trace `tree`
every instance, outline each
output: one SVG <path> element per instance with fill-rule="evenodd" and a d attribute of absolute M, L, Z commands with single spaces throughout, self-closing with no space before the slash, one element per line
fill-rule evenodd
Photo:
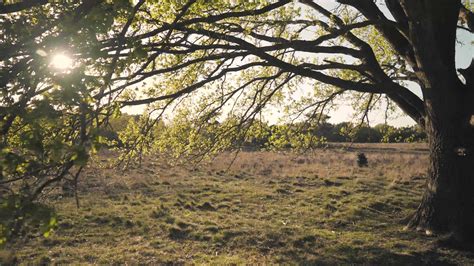
<path fill-rule="evenodd" d="M 100 36 L 107 36 L 108 31 L 113 29 L 113 20 L 127 19 L 129 15 L 134 14 L 132 6 L 124 2 L 108 3 L 101 1 L 91 0 L 67 4 L 47 1 L 8 1 L 0 5 L 0 125 L 0 245 L 6 241 L 24 233 L 23 224 L 38 226 L 44 234 L 49 234 L 50 228 L 56 224 L 54 213 L 37 202 L 43 195 L 62 182 L 71 182 L 77 185 L 77 180 L 91 153 L 107 142 L 101 134 L 111 118 L 120 111 L 120 106 L 113 102 L 113 98 L 100 97 L 101 91 L 106 91 L 114 68 L 100 60 L 106 53 L 100 52 Z M 74 65 L 60 65 L 67 62 L 58 61 L 53 67 L 50 61 L 61 53 L 64 47 L 73 47 L 76 53 L 69 56 L 76 58 L 77 69 Z M 93 75 L 101 75 L 102 79 Z"/>
<path fill-rule="evenodd" d="M 94 136 L 93 129 L 105 124 L 118 107 L 148 104 L 143 128 L 127 148 L 149 143 L 148 135 L 153 125 L 170 107 L 184 102 L 194 120 L 194 127 L 199 128 L 212 118 L 228 113 L 241 119 L 214 136 L 231 137 L 230 130 L 244 130 L 272 105 L 280 108 L 288 102 L 283 99 L 300 95 L 300 101 L 290 104 L 293 120 L 304 115 L 318 122 L 338 98 L 349 95 L 361 109 L 362 120 L 368 120 L 368 112 L 381 103 L 389 107 L 394 103 L 422 127 L 429 137 L 430 161 L 427 186 L 422 202 L 408 225 L 431 232 L 451 232 L 458 241 L 474 240 L 474 187 L 473 170 L 474 128 L 472 123 L 474 92 L 473 88 L 474 62 L 466 69 L 456 70 L 455 58 L 456 36 L 458 30 L 473 33 L 472 11 L 459 0 L 403 0 L 399 1 L 337 0 L 332 8 L 317 0 L 242 1 L 215 1 L 193 0 L 146 1 L 140 0 L 132 4 L 128 1 L 85 1 L 80 4 L 55 4 L 41 3 L 39 7 L 20 7 L 21 12 L 1 18 L 29 31 L 31 38 L 37 36 L 33 44 L 11 29 L 2 26 L 2 33 L 7 32 L 2 42 L 8 52 L 2 54 L 4 70 L 2 87 L 9 100 L 2 101 L 3 150 L 11 146 L 7 135 L 12 134 L 14 121 L 23 129 L 27 120 L 16 121 L 21 111 L 34 109 L 39 98 L 30 95 L 45 95 L 56 89 L 58 94 L 73 93 L 63 97 L 73 100 L 69 107 L 57 110 L 61 100 L 45 102 L 62 119 L 68 114 L 71 137 L 62 138 L 70 147 L 81 146 Z M 71 49 L 75 51 L 78 65 L 88 65 L 70 74 L 51 76 L 35 54 L 38 48 L 48 49 L 63 40 L 69 40 Z M 72 14 L 70 22 L 64 23 L 58 20 L 30 29 L 27 18 L 45 19 L 56 14 Z M 78 153 L 71 152 L 68 160 L 61 161 L 61 165 L 77 166 Z M 406 87 L 409 81 L 421 87 L 422 99 Z M 43 73 L 33 85 L 27 72 Z M 303 85 L 312 93 L 307 95 L 297 91 Z M 88 153 L 93 145 L 89 143 L 83 153 Z M 39 88 L 52 83 L 57 88 Z M 3 176 L 17 174 L 14 169 Z M 377 3 L 384 2 L 384 11 Z M 25 144 L 23 150 L 33 149 Z M 3 6 L 1 12 L 10 12 Z M 220 144 L 217 139 L 211 145 Z M 8 154 L 17 154 L 9 149 Z"/>

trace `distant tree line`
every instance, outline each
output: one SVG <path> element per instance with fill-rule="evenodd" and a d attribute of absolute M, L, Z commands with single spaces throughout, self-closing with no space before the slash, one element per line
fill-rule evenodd
<path fill-rule="evenodd" d="M 326 117 L 323 122 L 315 124 L 308 124 L 300 123 L 271 125 L 267 123 L 258 121 L 254 122 L 243 139 L 236 140 L 232 146 L 240 146 L 264 149 L 294 148 L 304 143 L 306 148 L 312 141 L 314 145 L 318 145 L 328 142 L 345 142 L 368 143 L 401 143 L 426 142 L 426 135 L 419 126 L 396 127 L 385 124 L 379 124 L 373 127 L 366 124 L 357 124 L 349 122 L 343 122 L 335 124 L 328 122 L 329 117 Z M 126 145 L 124 140 L 120 136 L 123 131 L 130 128 L 132 124 L 136 123 L 140 120 L 140 116 L 124 114 L 116 119 L 111 120 L 110 125 L 107 129 L 103 129 L 102 135 L 111 141 L 112 145 L 121 146 Z M 167 134 L 168 139 L 173 126 L 165 123 L 161 122 L 155 131 L 156 138 L 159 139 L 159 134 Z M 201 131 L 201 134 L 208 138 L 212 138 L 212 132 L 208 131 Z"/>
<path fill-rule="evenodd" d="M 323 137 L 330 142 L 347 142 L 370 143 L 401 143 L 422 142 L 426 142 L 426 135 L 419 126 L 396 127 L 385 124 L 379 124 L 373 127 L 371 127 L 365 124 L 361 125 L 355 125 L 349 122 L 343 122 L 338 124 L 324 123 L 315 128 L 315 134 L 319 137 Z"/>
<path fill-rule="evenodd" d="M 308 146 L 308 142 L 313 142 L 313 146 L 323 144 L 329 142 L 344 142 L 367 143 L 401 143 L 426 142 L 426 135 L 419 126 L 397 127 L 385 124 L 379 124 L 373 127 L 365 124 L 360 125 L 349 122 L 345 122 L 334 124 L 326 122 L 315 125 L 294 124 L 288 125 L 270 125 L 263 123 L 258 123 L 257 126 L 261 128 L 258 134 L 251 135 L 244 145 L 262 148 L 268 147 L 283 148 L 292 148 L 300 144 L 294 144 L 294 142 L 307 142 L 304 146 Z"/>

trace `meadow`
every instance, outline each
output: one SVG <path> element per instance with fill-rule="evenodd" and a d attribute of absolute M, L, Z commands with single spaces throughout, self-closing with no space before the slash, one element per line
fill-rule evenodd
<path fill-rule="evenodd" d="M 242 152 L 238 154 L 224 153 L 212 161 L 199 165 L 171 166 L 158 157 L 149 157 L 140 165 L 124 171 L 99 167 L 101 160 L 97 161 L 87 168 L 79 182 L 79 209 L 73 195 L 67 191 L 52 191 L 45 200 L 55 206 L 59 216 L 58 226 L 50 237 L 25 237 L 17 240 L 0 253 L 4 260 L 15 260 L 21 264 L 267 264 L 398 264 L 410 265 L 431 264 L 474 264 L 474 254 L 440 247 L 438 237 L 404 230 L 407 218 L 418 206 L 424 186 L 428 154 L 426 144 L 333 144 L 328 147 L 299 154 L 288 152 Z M 368 159 L 368 167 L 358 167 L 356 161 L 357 152 L 364 152 Z"/>

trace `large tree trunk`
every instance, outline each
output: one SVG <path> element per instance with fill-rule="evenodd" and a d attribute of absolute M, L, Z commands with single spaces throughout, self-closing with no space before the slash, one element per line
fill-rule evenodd
<path fill-rule="evenodd" d="M 428 174 L 427 186 L 421 203 L 409 225 L 419 230 L 425 230 L 429 233 L 434 232 L 452 233 L 453 237 L 460 242 L 474 242 L 474 132 L 472 122 L 472 103 L 468 87 L 456 81 L 448 92 L 441 95 L 431 95 L 430 99 L 425 99 L 427 112 L 426 125 L 426 130 L 429 139 L 430 159 Z"/>
<path fill-rule="evenodd" d="M 425 129 L 429 139 L 430 157 L 427 185 L 421 203 L 409 225 L 413 228 L 421 229 L 429 232 L 450 233 L 459 242 L 474 242 L 474 131 L 471 122 L 474 101 L 472 84 L 469 78 L 467 84 L 461 83 L 456 72 L 455 55 L 456 26 L 460 10 L 461 0 L 443 0 L 400 0 L 401 5 L 407 17 L 408 27 L 407 31 L 414 53 L 415 61 L 413 67 L 422 88 L 425 106 Z"/>

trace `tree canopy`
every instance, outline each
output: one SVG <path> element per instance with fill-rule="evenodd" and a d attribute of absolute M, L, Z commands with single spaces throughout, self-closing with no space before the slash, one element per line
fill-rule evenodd
<path fill-rule="evenodd" d="M 111 144 L 101 134 L 101 128 L 107 127 L 111 118 L 119 116 L 123 107 L 146 105 L 145 113 L 135 126 L 131 124 L 124 139 L 130 155 L 146 151 L 154 142 L 154 126 L 171 113 L 176 125 L 174 129 L 183 135 L 184 152 L 192 150 L 205 154 L 228 147 L 236 139 L 244 139 L 252 124 L 271 112 L 285 111 L 289 120 L 299 121 L 308 117 L 307 127 L 321 120 L 338 99 L 351 100 L 361 112 L 361 120 L 366 120 L 370 109 L 381 108 L 389 112 L 397 106 L 424 128 L 430 116 L 429 109 L 434 88 L 446 80 L 455 80 L 471 87 L 473 66 L 457 71 L 455 65 L 455 41 L 458 30 L 472 33 L 472 13 L 468 4 L 450 0 L 430 1 L 392 1 L 354 0 L 322 1 L 313 0 L 207 1 L 203 0 L 121 1 L 86 0 L 63 2 L 37 1 L 12 1 L 0 5 L 0 87 L 2 96 L 0 100 L 0 180 L 1 198 L 7 195 L 20 195 L 22 200 L 30 201 L 36 199 L 47 189 L 63 179 L 77 180 L 90 155 L 102 146 Z M 422 98 L 407 88 L 410 82 L 421 86 Z M 209 132 L 213 139 L 197 139 L 197 132 Z M 159 148 L 183 149 L 182 145 L 166 143 Z"/>

